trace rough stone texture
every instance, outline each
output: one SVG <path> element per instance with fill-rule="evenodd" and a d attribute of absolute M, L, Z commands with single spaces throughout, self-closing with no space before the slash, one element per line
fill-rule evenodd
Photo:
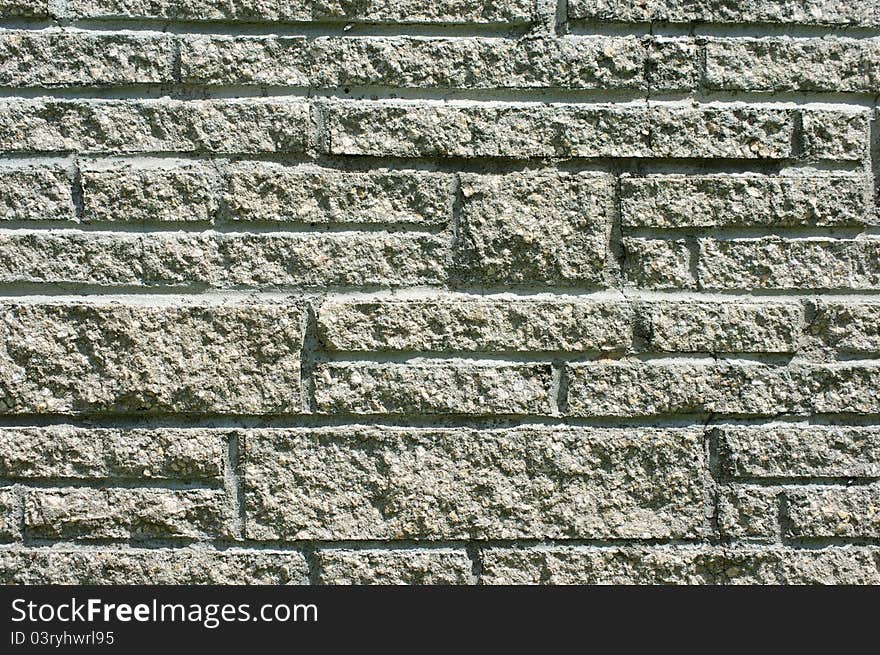
<path fill-rule="evenodd" d="M 646 342 L 646 349 L 662 352 L 749 352 L 785 353 L 795 351 L 802 311 L 799 305 L 791 303 L 733 303 L 660 302 L 644 304 L 639 308 L 640 333 Z"/>
<path fill-rule="evenodd" d="M 859 175 L 810 175 L 777 177 L 749 175 L 655 175 L 641 178 L 625 177 L 621 183 L 621 222 L 624 227 L 669 228 L 783 227 L 857 225 L 876 222 L 877 218 L 868 211 L 866 177 Z"/>
<path fill-rule="evenodd" d="M 466 584 L 470 582 L 472 564 L 465 550 L 439 549 L 401 550 L 322 550 L 317 553 L 319 572 L 318 582 L 322 584 L 341 585 L 391 584 L 398 585 L 437 585 Z"/>
<path fill-rule="evenodd" d="M 685 42 L 670 40 L 656 42 L 644 37 L 582 37 L 511 39 L 503 38 L 322 37 L 196 37 L 182 41 L 181 72 L 183 82 L 206 84 L 255 84 L 330 87 L 375 85 L 434 88 L 481 88 L 646 89 L 665 90 L 693 88 L 698 77 L 696 46 Z"/>
<path fill-rule="evenodd" d="M 485 584 L 730 584 L 737 585 L 880 584 L 880 576 L 874 560 L 879 553 L 876 547 L 857 548 L 853 547 L 802 550 L 786 548 L 734 547 L 726 548 L 687 547 L 660 547 L 591 548 L 559 547 L 521 549 L 493 548 L 484 551 L 481 581 Z"/>
<path fill-rule="evenodd" d="M 434 299 L 414 300 L 394 300 L 371 302 L 329 301 L 323 304 L 318 313 L 318 333 L 323 345 L 333 351 L 418 351 L 521 352 L 561 351 L 576 352 L 626 350 L 632 342 L 632 309 L 624 302 L 542 301 L 509 299 L 489 300 L 474 300 L 464 297 L 448 296 Z"/>
<path fill-rule="evenodd" d="M 68 152 L 101 153 L 187 152 L 236 153 L 302 152 L 308 143 L 310 121 L 308 104 L 298 100 L 148 100 L 113 100 L 91 101 L 80 100 L 2 99 L 0 103 L 0 150 L 11 152 Z"/>
<path fill-rule="evenodd" d="M 720 467 L 725 475 L 735 478 L 880 478 L 880 429 L 873 427 L 825 426 L 821 425 L 799 426 L 776 425 L 772 426 L 726 426 L 713 429 L 718 445 Z"/>
<path fill-rule="evenodd" d="M 492 431 L 453 430 L 347 429 L 254 432 L 247 440 L 244 472 L 248 538 L 264 539 L 539 538 L 682 538 L 703 535 L 708 526 L 705 457 L 701 432 L 695 429 L 623 429 L 527 428 Z"/>
<path fill-rule="evenodd" d="M 201 430 L 169 430 L 80 428 L 68 424 L 48 427 L 0 427 L 0 477 L 15 479 L 156 479 L 201 480 L 217 482 L 222 481 L 226 444 L 225 435 L 215 431 Z"/>
<path fill-rule="evenodd" d="M 660 239 L 625 237 L 620 241 L 624 256 L 622 264 L 623 277 L 625 285 L 649 289 L 688 289 L 695 286 L 691 268 L 691 252 L 687 241 L 680 239 Z"/>
<path fill-rule="evenodd" d="M 718 499 L 718 520 L 719 533 L 723 538 L 753 541 L 771 541 L 777 538 L 780 532 L 780 490 L 772 487 L 743 486 L 739 485 L 727 485 L 720 489 Z"/>
<path fill-rule="evenodd" d="M 8 542 L 20 537 L 20 529 L 18 517 L 16 513 L 16 503 L 15 492 L 12 487 L 2 487 L 0 490 L 0 542 Z"/>
<path fill-rule="evenodd" d="M 576 175 L 516 173 L 502 176 L 460 175 L 461 203 L 456 261 L 460 276 L 464 281 L 488 284 L 597 284 L 602 281 L 607 252 L 606 240 L 614 207 L 613 180 L 610 176 L 585 174 Z"/>
<path fill-rule="evenodd" d="M 454 362 L 424 364 L 335 363 L 317 365 L 314 375 L 314 392 L 317 411 L 327 414 L 398 414 L 509 415 L 531 414 L 548 415 L 553 412 L 551 396 L 551 371 L 549 365 L 530 365 Z"/>
<path fill-rule="evenodd" d="M 861 92 L 874 93 L 880 84 L 880 39 L 792 39 L 786 38 L 728 39 L 710 40 L 706 47 L 706 85 L 711 88 L 737 90 Z"/>
<path fill-rule="evenodd" d="M 579 18 L 641 22 L 662 21 L 676 23 L 705 22 L 732 23 L 788 23 L 814 25 L 844 25 L 875 26 L 880 25 L 880 9 L 871 2 L 852 2 L 848 0 L 718 0 L 643 0 L 636 2 L 629 0 L 570 0 L 568 4 L 568 17 Z"/>
<path fill-rule="evenodd" d="M 269 304 L 214 306 L 209 305 L 155 306 L 108 304 L 19 304 L 7 302 L 0 306 L 0 344 L 0 414 L 44 413 L 75 414 L 98 412 L 215 412 L 264 413 L 300 411 L 300 350 L 302 342 L 301 307 Z"/>
<path fill-rule="evenodd" d="M 764 415 L 818 413 L 875 413 L 880 407 L 880 403 L 873 391 L 880 382 L 880 368 L 872 365 L 783 366 L 748 363 L 717 363 L 702 361 L 696 363 L 634 362 L 625 361 L 601 362 L 573 364 L 568 367 L 568 413 L 574 416 L 619 416 L 630 417 L 685 413 L 704 413 L 734 415 Z"/>
<path fill-rule="evenodd" d="M 301 553 L 294 551 L 248 551 L 232 549 L 217 551 L 200 548 L 98 549 L 61 550 L 53 548 L 25 549 L 0 549 L 0 581 L 4 584 L 136 584 L 140 585 L 159 584 L 203 584 L 208 585 L 237 584 L 306 584 L 308 580 L 308 566 Z"/>
<path fill-rule="evenodd" d="M 44 167 L 0 168 L 0 224 L 4 221 L 69 221 L 75 219 L 71 180 L 67 171 L 57 165 Z"/>
<path fill-rule="evenodd" d="M 459 105 L 380 103 L 365 105 L 338 102 L 327 105 L 328 151 L 333 154 L 411 157 L 633 157 L 758 158 L 779 159 L 791 156 L 794 111 L 781 109 L 758 109 L 749 107 L 696 109 L 688 107 L 660 105 L 649 110 L 642 107 L 557 105 L 552 107 Z M 867 130 L 867 121 L 827 112 L 814 118 L 823 124 L 811 132 L 810 152 L 818 157 L 855 158 L 851 142 L 860 126 Z"/>
<path fill-rule="evenodd" d="M 809 333 L 819 338 L 827 346 L 848 353 L 865 353 L 880 352 L 880 303 L 859 303 L 820 301 L 817 305 L 815 314 L 809 326 Z"/>
<path fill-rule="evenodd" d="M 307 583 L 344 584 L 619 583 L 880 584 L 880 195 L 880 1 L 866 0 L 0 0 L 0 478 L 0 583 Z"/>
<path fill-rule="evenodd" d="M 706 289 L 861 289 L 874 287 L 871 279 L 857 270 L 857 262 L 862 256 L 862 242 L 858 241 L 821 238 L 787 239 L 772 236 L 753 239 L 733 239 L 729 240 L 699 239 L 698 275 L 701 286 Z"/>
<path fill-rule="evenodd" d="M 160 538 L 214 538 L 231 536 L 228 526 L 231 518 L 231 507 L 223 491 L 202 489 L 175 490 L 165 489 L 117 489 L 67 488 L 63 489 L 31 489 L 26 492 L 24 503 L 24 522 L 26 534 L 31 537 L 44 538 L 126 539 L 137 540 Z"/>
<path fill-rule="evenodd" d="M 865 111 L 833 111 L 811 110 L 802 112 L 803 150 L 805 156 L 812 159 L 841 160 L 849 161 L 860 160 L 866 158 L 869 142 L 869 113 Z"/>
<path fill-rule="evenodd" d="M 445 281 L 444 265 L 450 255 L 445 239 L 425 234 L 341 233 L 337 234 L 257 233 L 212 233 L 154 232 L 145 234 L 77 231 L 66 232 L 26 231 L 0 233 L 0 282 L 75 283 L 105 286 L 202 286 L 224 288 L 247 286 L 265 288 L 292 286 L 370 286 L 431 284 Z M 92 268 L 83 268 L 82 261 L 92 262 Z"/>
<path fill-rule="evenodd" d="M 533 0 L 433 0 L 429 3 L 419 0 L 184 0 L 69 0 L 67 8 L 77 16 L 107 18 L 159 18 L 187 20 L 295 21 L 323 20 L 353 22 L 452 23 L 527 23 L 532 21 L 534 10 Z M 14 6 L 21 4 L 12 0 Z"/>
<path fill-rule="evenodd" d="M 813 489 L 786 492 L 789 518 L 788 535 L 794 538 L 813 538 L 856 537 L 877 538 L 880 534 L 880 486 L 861 486 L 848 488 Z"/>
<path fill-rule="evenodd" d="M 0 34 L 0 86 L 26 87 L 31 86 L 93 85 L 164 83 L 173 82 L 174 42 L 169 37 L 92 34 L 68 30 L 33 33 L 24 31 L 11 31 Z"/>

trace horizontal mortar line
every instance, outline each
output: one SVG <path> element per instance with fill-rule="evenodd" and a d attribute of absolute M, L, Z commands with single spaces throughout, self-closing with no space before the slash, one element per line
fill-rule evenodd
<path fill-rule="evenodd" d="M 880 427 L 880 413 L 869 415 L 834 414 L 830 415 L 802 414 L 767 416 L 720 416 L 706 412 L 694 414 L 674 414 L 628 417 L 533 417 L 481 416 L 473 417 L 433 415 L 412 416 L 388 415 L 275 415 L 159 414 L 113 414 L 95 412 L 81 415 L 57 414 L 36 414 L 0 415 L 0 428 L 42 428 L 56 426 L 70 426 L 94 429 L 106 428 L 151 430 L 155 429 L 266 430 L 333 428 L 408 428 L 430 430 L 461 429 L 478 429 L 482 430 L 524 428 L 555 429 L 581 428 L 668 429 L 706 429 L 709 422 L 713 426 L 763 426 L 778 427 L 784 424 L 833 426 L 840 427 Z"/>
<path fill-rule="evenodd" d="M 866 27 L 842 24 L 812 25 L 800 23 L 772 23 L 756 21 L 744 21 L 731 23 L 704 21 L 673 22 L 658 20 L 649 22 L 602 20 L 594 20 L 569 17 L 568 24 L 570 33 L 577 35 L 650 35 L 658 37 L 729 37 L 760 38 L 781 37 L 810 38 L 841 37 L 862 39 L 880 36 L 880 26 Z"/>
<path fill-rule="evenodd" d="M 675 352 L 650 351 L 626 352 L 626 344 L 606 350 L 562 350 L 558 351 L 492 352 L 459 350 L 431 351 L 384 351 L 378 349 L 374 351 L 323 351 L 313 354 L 313 363 L 318 364 L 410 364 L 417 365 L 462 364 L 466 363 L 491 365 L 508 364 L 516 365 L 527 364 L 569 364 L 618 362 L 623 363 L 645 363 L 677 365 L 682 363 L 702 365 L 759 363 L 777 366 L 789 366 L 794 353 L 737 352 L 725 353 L 714 353 L 709 351 Z M 880 365 L 880 360 L 865 359 L 860 363 Z"/>
<path fill-rule="evenodd" d="M 195 81 L 182 83 L 166 81 L 151 83 L 93 85 L 88 83 L 26 86 L 0 86 L 0 100 L 29 100 L 40 99 L 92 101 L 176 99 L 181 100 L 251 99 L 274 100 L 306 99 L 321 101 L 424 103 L 431 105 L 472 107 L 489 106 L 594 106 L 607 109 L 664 107 L 693 109 L 708 108 L 729 108 L 826 109 L 848 111 L 865 111 L 876 106 L 878 93 L 717 91 L 706 93 L 695 90 L 655 93 L 640 85 L 634 85 L 629 88 L 564 88 L 548 85 L 536 85 L 513 88 L 497 87 L 482 88 L 368 85 L 316 86 L 312 85 L 283 85 L 259 83 L 210 83 Z"/>
<path fill-rule="evenodd" d="M 767 487 L 779 487 L 780 493 L 795 488 L 826 487 L 831 489 L 848 488 L 855 486 L 875 486 L 880 479 L 880 475 L 829 476 L 825 477 L 819 476 L 804 476 L 754 477 L 722 475 L 718 480 L 718 484 L 729 485 L 747 485 Z"/>
<path fill-rule="evenodd" d="M 797 537 L 783 536 L 781 544 L 786 547 L 805 550 L 815 550 L 835 547 L 856 546 L 864 546 L 869 547 L 880 546 L 880 537 Z"/>
<path fill-rule="evenodd" d="M 170 479 L 142 477 L 118 478 L 77 478 L 66 476 L 29 477 L 23 476 L 1 476 L 0 481 L 0 488 L 13 486 L 23 489 L 66 489 L 83 488 L 103 490 L 122 489 L 195 490 L 206 490 L 223 491 L 223 480 L 219 478 L 213 482 L 206 480 Z"/>
<path fill-rule="evenodd" d="M 0 236 L 20 234 L 38 234 L 47 233 L 58 235 L 77 233 L 94 233 L 99 235 L 130 234 L 190 234 L 207 236 L 218 235 L 248 235 L 279 236 L 291 235 L 316 236 L 331 234 L 354 236 L 362 234 L 411 234 L 418 235 L 441 234 L 447 229 L 447 225 L 410 222 L 384 223 L 351 222 L 251 221 L 245 219 L 238 221 L 223 219 L 212 221 L 103 221 L 99 220 L 77 221 L 55 221 L 48 219 L 25 221 L 0 221 Z"/>
<path fill-rule="evenodd" d="M 868 226 L 861 224 L 818 226 L 808 225 L 786 226 L 777 226 L 769 225 L 752 227 L 731 225 L 707 226 L 686 226 L 669 228 L 659 227 L 630 227 L 624 224 L 621 228 L 621 236 L 625 238 L 676 239 L 691 237 L 712 239 L 722 241 L 740 239 L 751 239 L 769 237 L 779 237 L 791 240 L 804 240 L 831 239 L 844 242 L 857 240 L 863 242 L 859 238 L 868 234 Z"/>
<path fill-rule="evenodd" d="M 168 18 L 134 17 L 108 17 L 104 18 L 75 18 L 58 20 L 13 18 L 0 20 L 0 29 L 37 31 L 44 30 L 73 29 L 86 32 L 138 33 L 142 32 L 181 35 L 254 36 L 382 36 L 473 37 L 482 36 L 514 39 L 522 37 L 532 29 L 532 25 L 525 21 L 477 23 L 466 22 L 372 21 L 368 22 L 342 18 L 336 19 L 296 20 L 237 20 L 233 18 L 209 20 L 192 20 Z"/>

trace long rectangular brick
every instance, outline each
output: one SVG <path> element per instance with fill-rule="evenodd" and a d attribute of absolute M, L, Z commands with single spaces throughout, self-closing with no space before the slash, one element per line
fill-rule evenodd
<path fill-rule="evenodd" d="M 106 286 L 195 285 L 223 288 L 244 286 L 266 288 L 290 285 L 373 286 L 430 284 L 445 281 L 449 251 L 446 238 L 425 234 L 364 232 L 336 233 L 192 233 L 176 232 L 120 233 L 71 230 L 54 231 L 0 231 L 0 282 L 57 283 L 76 283 Z M 91 267 L 83 267 L 82 261 L 90 261 Z"/>
<path fill-rule="evenodd" d="M 609 20 L 633 22 L 651 22 L 694 23 L 707 22 L 730 23 L 771 23 L 819 25 L 842 25 L 875 26 L 880 25 L 880 9 L 873 2 L 852 2 L 848 0 L 800 0 L 796 2 L 785 0 L 654 0 L 648 2 L 634 2 L 630 0 L 570 0 L 568 4 L 568 14 L 570 18 Z"/>
<path fill-rule="evenodd" d="M 258 539 L 399 539 L 588 538 L 678 538 L 702 536 L 708 526 L 705 457 L 700 430 L 636 428 L 619 429 L 525 428 L 506 430 L 348 428 L 253 431 L 246 442 L 244 478 L 248 537 Z"/>
<path fill-rule="evenodd" d="M 610 301 L 529 300 L 511 299 L 472 299 L 455 295 L 415 300 L 329 301 L 321 305 L 317 318 L 319 339 L 327 349 L 343 351 L 422 351 L 523 352 L 550 351 L 581 352 L 603 350 L 627 350 L 631 344 L 632 310 L 627 303 Z"/>
<path fill-rule="evenodd" d="M 223 490 L 191 489 L 185 490 L 122 488 L 101 489 L 91 488 L 75 488 L 53 489 L 26 489 L 24 512 L 25 532 L 27 536 L 37 538 L 127 539 L 136 540 L 171 538 L 184 538 L 197 539 L 230 537 L 231 505 Z"/>
<path fill-rule="evenodd" d="M 787 176 L 731 175 L 653 175 L 646 177 L 624 177 L 621 181 L 621 223 L 625 227 L 674 228 L 704 228 L 741 226 L 782 227 L 855 225 L 871 224 L 877 221 L 867 207 L 867 178 L 863 175 L 809 175 Z"/>
<path fill-rule="evenodd" d="M 524 158 L 561 156 L 584 157 L 651 157 L 777 159 L 791 157 L 794 111 L 785 109 L 731 108 L 695 108 L 667 105 L 654 107 L 557 105 L 540 107 L 509 105 L 505 107 L 443 104 L 334 102 L 327 105 L 328 151 L 333 154 L 413 157 L 505 157 Z M 839 145 L 837 135 L 830 135 L 812 148 L 818 155 Z"/>
<path fill-rule="evenodd" d="M 7 302 L 0 306 L 0 414 L 38 413 L 73 414 L 100 412 L 220 412 L 267 413 L 300 411 L 300 349 L 302 344 L 301 309 L 297 304 L 209 305 L 137 305 L 76 303 L 19 304 Z"/>
<path fill-rule="evenodd" d="M 235 549 L 213 550 L 202 548 L 148 548 L 84 549 L 37 548 L 33 549 L 0 549 L 0 583 L 23 585 L 50 584 L 140 584 L 216 585 L 233 584 L 308 584 L 308 566 L 302 553 L 295 551 L 245 550 Z"/>
<path fill-rule="evenodd" d="M 880 352 L 880 303 L 835 302 L 820 300 L 816 306 L 816 310 L 808 329 L 809 333 L 817 337 L 823 345 L 847 353 L 869 353 Z"/>
<path fill-rule="evenodd" d="M 816 478 L 821 477 L 844 478 L 880 477 L 880 428 L 824 425 L 796 426 L 775 425 L 771 426 L 728 426 L 713 428 L 718 447 L 720 468 L 725 475 L 735 478 Z"/>
<path fill-rule="evenodd" d="M 455 252 L 457 277 L 463 281 L 487 284 L 602 284 L 608 248 L 608 237 L 615 205 L 613 177 L 604 174 L 518 173 L 504 175 L 462 174 L 457 246 Z"/>
<path fill-rule="evenodd" d="M 856 270 L 863 253 L 864 244 L 860 241 L 825 238 L 788 239 L 772 237 L 721 240 L 711 239 L 699 239 L 698 275 L 701 286 L 706 289 L 768 289 L 791 290 L 816 289 L 862 289 L 871 287 L 871 279 Z"/>
<path fill-rule="evenodd" d="M 83 428 L 66 425 L 42 427 L 0 427 L 0 477 L 15 479 L 67 478 L 74 479 L 171 479 L 219 481 L 223 479 L 226 444 L 225 433 L 207 430 L 171 430 Z"/>
<path fill-rule="evenodd" d="M 858 487 L 821 489 L 815 488 L 786 492 L 789 516 L 787 535 L 794 538 L 828 538 L 839 537 L 862 538 L 880 538 L 880 486 L 859 486 Z"/>
<path fill-rule="evenodd" d="M 304 152 L 309 142 L 310 116 L 308 103 L 297 100 L 234 99 L 212 100 L 83 100 L 1 99 L 0 104 L 0 152 L 69 152 L 102 153 L 183 152 L 241 153 Z"/>
<path fill-rule="evenodd" d="M 806 549 L 751 547 L 646 547 L 642 546 L 597 548 L 555 546 L 548 548 L 493 548 L 482 551 L 482 584 L 714 584 L 771 585 L 794 584 L 880 584 L 880 576 L 875 561 L 880 551 L 873 547 Z"/>
<path fill-rule="evenodd" d="M 506 364 L 459 362 L 446 362 L 422 364 L 389 364 L 353 362 L 319 364 L 314 371 L 314 393 L 317 412 L 325 414 L 362 414 L 471 415 L 480 416 L 503 415 L 548 415 L 552 413 L 551 392 L 551 368 L 549 364 Z"/>
<path fill-rule="evenodd" d="M 468 584 L 472 576 L 472 564 L 465 549 L 436 548 L 432 549 L 375 549 L 367 550 L 321 549 L 316 554 L 319 584 L 340 585 L 392 584 L 431 585 Z"/>
<path fill-rule="evenodd" d="M 80 17 L 97 18 L 155 18 L 206 21 L 283 22 L 316 21 L 428 23 L 500 23 L 523 24 L 532 22 L 534 18 L 534 0 L 433 0 L 427 3 L 421 0 L 371 0 L 367 2 L 348 2 L 344 0 L 189 0 L 182 2 L 173 0 L 68 0 L 68 10 Z M 18 5 L 22 0 L 6 0 Z"/>
<path fill-rule="evenodd" d="M 706 46 L 706 70 L 705 83 L 710 88 L 731 90 L 788 91 L 874 92 L 880 85 L 880 39 L 795 39 L 785 38 L 710 39 Z"/>
<path fill-rule="evenodd" d="M 15 495 L 15 490 L 11 487 L 0 487 L 0 542 L 5 542 L 12 541 L 20 537 L 20 519 L 16 511 L 17 505 Z"/>
<path fill-rule="evenodd" d="M 108 85 L 166 83 L 174 82 L 174 41 L 171 37 L 133 34 L 91 34 L 87 32 L 63 30 L 59 31 L 6 31 L 0 34 L 0 86 L 22 87 L 33 86 L 46 87 L 70 85 Z"/>
<path fill-rule="evenodd" d="M 653 40 L 635 36 L 608 36 L 516 39 L 502 38 L 337 37 L 221 37 L 197 36 L 182 41 L 181 64 L 182 81 L 203 84 L 262 84 L 335 88 L 348 85 L 363 86 L 375 85 L 427 88 L 489 88 L 648 89 L 692 88 L 696 81 L 698 56 L 694 45 L 671 40 L 655 46 Z"/>
<path fill-rule="evenodd" d="M 63 167 L 50 165 L 15 168 L 0 167 L 0 221 L 70 221 L 75 219 L 71 176 Z"/>
<path fill-rule="evenodd" d="M 792 303 L 746 303 L 738 302 L 653 302 L 640 304 L 639 321 L 646 349 L 661 352 L 792 352 L 796 350 L 802 312 L 799 305 Z"/>

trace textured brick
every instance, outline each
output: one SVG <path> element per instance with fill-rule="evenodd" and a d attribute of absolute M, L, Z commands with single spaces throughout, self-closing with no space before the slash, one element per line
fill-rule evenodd
<path fill-rule="evenodd" d="M 466 104 L 337 103 L 327 105 L 328 116 L 329 152 L 335 154 L 416 157 L 452 156 L 465 157 L 493 156 L 518 158 L 563 156 L 599 157 L 785 158 L 790 156 L 794 118 L 792 110 L 737 107 L 696 109 L 682 106 L 663 105 L 650 109 L 633 106 L 598 106 L 556 105 L 551 107 L 509 106 L 480 107 Z M 848 145 L 837 142 L 844 137 L 835 132 L 823 135 L 811 149 L 817 154 Z"/>
<path fill-rule="evenodd" d="M 849 353 L 865 353 L 880 352 L 880 303 L 833 302 L 821 300 L 817 304 L 815 315 L 810 323 L 809 332 L 819 338 L 824 345 Z"/>
<path fill-rule="evenodd" d="M 804 155 L 808 158 L 823 160 L 847 160 L 851 161 L 866 159 L 868 155 L 869 133 L 869 113 L 865 111 L 852 112 L 814 110 L 802 111 L 803 141 Z"/>
<path fill-rule="evenodd" d="M 396 414 L 513 415 L 530 414 L 547 415 L 552 413 L 551 396 L 551 371 L 549 365 L 533 364 L 526 365 L 459 362 L 441 362 L 426 364 L 330 363 L 318 365 L 315 371 L 314 390 L 316 406 L 320 413 L 341 414 Z"/>
<path fill-rule="evenodd" d="M 651 52 L 649 41 L 636 37 L 581 37 L 513 39 L 503 38 L 309 37 L 192 37 L 183 42 L 181 58 L 183 82 L 215 84 L 249 84 L 286 85 L 333 88 L 347 85 L 364 86 L 375 85 L 429 88 L 568 88 L 575 89 L 618 88 L 647 89 L 646 62 L 650 51 L 658 67 L 662 67 L 665 53 L 678 54 L 670 48 Z"/>
<path fill-rule="evenodd" d="M 759 478 L 880 477 L 880 429 L 873 427 L 857 427 L 816 425 L 804 426 L 775 425 L 771 426 L 729 426 L 713 428 L 718 444 L 720 467 L 725 474 L 732 477 Z"/>
<path fill-rule="evenodd" d="M 778 177 L 747 175 L 655 175 L 641 178 L 626 177 L 621 180 L 621 223 L 625 227 L 678 228 L 696 227 L 771 226 L 781 227 L 859 225 L 876 221 L 867 208 L 867 181 L 864 176 L 846 175 L 813 175 Z"/>
<path fill-rule="evenodd" d="M 475 300 L 450 295 L 418 300 L 328 301 L 322 305 L 318 314 L 318 334 L 326 348 L 343 351 L 445 351 L 504 352 L 626 350 L 631 344 L 631 309 L 623 302 L 592 302 L 557 300 L 540 301 L 511 299 Z"/>
<path fill-rule="evenodd" d="M 83 222 L 142 222 L 161 221 L 206 222 L 213 219 L 219 209 L 220 179 L 213 169 L 195 167 L 176 169 L 146 169 L 124 168 L 82 170 L 81 177 L 83 196 Z"/>
<path fill-rule="evenodd" d="M 571 175 L 547 173 L 515 173 L 495 176 L 468 174 L 461 175 L 461 207 L 456 262 L 460 277 L 465 281 L 489 284 L 599 284 L 603 278 L 603 269 L 607 256 L 607 237 L 614 208 L 614 185 L 611 176 L 587 174 Z"/>
<path fill-rule="evenodd" d="M 31 537 L 53 538 L 118 539 L 141 540 L 159 538 L 213 538 L 230 536 L 228 525 L 231 518 L 231 505 L 222 490 L 193 489 L 183 490 L 123 488 L 119 489 L 68 488 L 64 489 L 28 489 L 25 494 L 24 519 L 26 534 Z"/>
<path fill-rule="evenodd" d="M 146 83 L 168 83 L 173 81 L 174 42 L 168 37 L 113 34 L 92 34 L 69 30 L 32 32 L 10 31 L 0 34 L 0 85 L 17 87 L 32 86 L 139 84 Z"/>
<path fill-rule="evenodd" d="M 790 352 L 795 351 L 802 311 L 798 305 L 790 303 L 746 303 L 738 302 L 661 302 L 643 304 L 639 312 L 641 328 L 648 350 L 664 352 Z"/>
<path fill-rule="evenodd" d="M 259 221 L 298 222 L 318 224 L 343 223 L 385 224 L 403 223 L 441 227 L 451 223 L 452 175 L 420 171 L 376 171 L 362 172 L 321 169 L 296 169 L 274 165 L 243 162 L 224 168 L 223 218 L 235 221 Z"/>
<path fill-rule="evenodd" d="M 0 549 L 0 581 L 4 584 L 126 584 L 130 585 L 169 584 L 306 584 L 308 580 L 308 566 L 302 554 L 294 551 L 275 552 L 264 550 L 256 552 L 231 549 L 218 551 L 199 548 L 155 549 L 83 549 L 71 550 L 41 548 L 25 550 Z"/>
<path fill-rule="evenodd" d="M 701 286 L 707 289 L 841 289 L 864 288 L 870 285 L 859 276 L 854 275 L 855 263 L 861 254 L 861 244 L 857 241 L 817 238 L 789 240 L 778 237 L 765 237 L 753 239 L 733 239 L 729 240 L 699 239 L 698 273 Z"/>
<path fill-rule="evenodd" d="M 11 487 L 0 487 L 0 542 L 4 542 L 11 541 L 20 537 L 20 533 L 19 518 L 16 512 L 15 490 Z"/>
<path fill-rule="evenodd" d="M 171 479 L 202 480 L 218 482 L 222 479 L 226 445 L 223 433 L 206 430 L 128 430 L 78 427 L 60 425 L 45 427 L 8 427 L 0 429 L 0 477 L 27 479 L 53 478 L 92 479 Z"/>
<path fill-rule="evenodd" d="M 221 288 L 247 286 L 268 288 L 289 285 L 338 285 L 343 286 L 429 284 L 444 281 L 448 249 L 445 239 L 433 235 L 366 233 L 312 234 L 262 234 L 154 232 L 148 234 L 71 231 L 61 232 L 9 232 L 0 234 L 0 282 L 80 283 L 105 286 L 200 285 Z M 92 268 L 83 268 L 82 261 L 92 262 Z"/>
<path fill-rule="evenodd" d="M 622 268 L 624 280 L 627 285 L 651 289 L 672 289 L 676 288 L 687 289 L 695 286 L 691 270 L 691 253 L 687 242 L 682 239 L 659 239 L 626 237 L 621 240 L 624 257 Z"/>
<path fill-rule="evenodd" d="M 472 564 L 465 550 L 441 549 L 407 549 L 403 550 L 320 550 L 317 554 L 320 584 L 347 585 L 386 584 L 433 585 L 466 584 L 470 582 Z"/>
<path fill-rule="evenodd" d="M 346 0 L 181 0 L 69 0 L 68 6 L 77 16 L 108 18 L 159 18 L 189 20 L 285 21 L 335 20 L 353 22 L 472 23 L 531 23 L 534 10 L 533 0 L 433 0 L 429 3 L 418 0 L 369 0 L 361 2 L 350 2 Z"/>
<path fill-rule="evenodd" d="M 45 18 L 50 15 L 49 0 L 0 0 L 0 17 L 5 18 Z"/>
<path fill-rule="evenodd" d="M 0 307 L 2 346 L 0 353 L 0 414 L 41 413 L 79 414 L 101 411 L 118 412 L 227 412 L 260 413 L 300 411 L 301 310 L 294 304 L 157 306 L 109 304 L 6 304 Z"/>
<path fill-rule="evenodd" d="M 310 121 L 308 104 L 301 101 L 253 100 L 122 100 L 88 101 L 76 100 L 2 99 L 0 103 L 0 150 L 10 152 L 75 152 L 94 153 L 189 152 L 232 153 L 301 152 L 307 147 Z"/>
<path fill-rule="evenodd" d="M 810 489 L 787 492 L 789 525 L 787 532 L 789 536 L 796 538 L 860 537 L 873 538 L 880 537 L 880 486 L 861 487 L 846 488 Z"/>
<path fill-rule="evenodd" d="M 816 39 L 758 38 L 754 39 L 730 39 L 710 40 L 706 47 L 706 83 L 709 88 L 740 90 L 863 92 L 873 93 L 880 85 L 880 39 Z"/>
<path fill-rule="evenodd" d="M 651 0 L 636 2 L 629 0 L 569 0 L 568 15 L 573 18 L 581 18 L 641 22 L 666 21 L 674 23 L 707 22 L 730 23 L 798 23 L 812 25 L 852 25 L 873 26 L 880 25 L 880 10 L 871 2 L 852 2 L 848 0 L 799 0 L 795 2 L 787 0 Z"/>
<path fill-rule="evenodd" d="M 775 488 L 735 485 L 726 485 L 719 490 L 718 501 L 718 528 L 722 538 L 742 540 L 756 540 L 765 541 L 777 539 L 780 531 L 779 522 L 780 490 Z"/>
<path fill-rule="evenodd" d="M 689 537 L 703 534 L 707 527 L 705 455 L 700 430 L 635 428 L 620 429 L 532 428 L 489 430 L 336 429 L 254 432 L 248 437 L 244 473 L 248 537 L 262 539 L 538 538 Z"/>
<path fill-rule="evenodd" d="M 748 585 L 859 584 L 879 584 L 880 576 L 874 560 L 880 554 L 876 548 L 836 548 L 801 550 L 786 548 L 742 547 L 731 548 L 691 547 L 662 547 L 584 548 L 559 546 L 548 548 L 516 549 L 488 549 L 483 552 L 482 584 L 736 584 Z"/>
<path fill-rule="evenodd" d="M 53 220 L 66 221 L 75 220 L 72 192 L 72 182 L 67 171 L 58 166 L 44 166 L 46 167 L 0 168 L 0 221 L 48 221 Z"/>

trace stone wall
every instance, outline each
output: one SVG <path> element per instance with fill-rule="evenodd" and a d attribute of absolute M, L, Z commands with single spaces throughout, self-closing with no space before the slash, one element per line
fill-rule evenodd
<path fill-rule="evenodd" d="M 880 583 L 880 217 L 876 210 L 880 157 L 880 3 L 876 0 L 182 0 L 0 0 L 0 583 Z"/>

